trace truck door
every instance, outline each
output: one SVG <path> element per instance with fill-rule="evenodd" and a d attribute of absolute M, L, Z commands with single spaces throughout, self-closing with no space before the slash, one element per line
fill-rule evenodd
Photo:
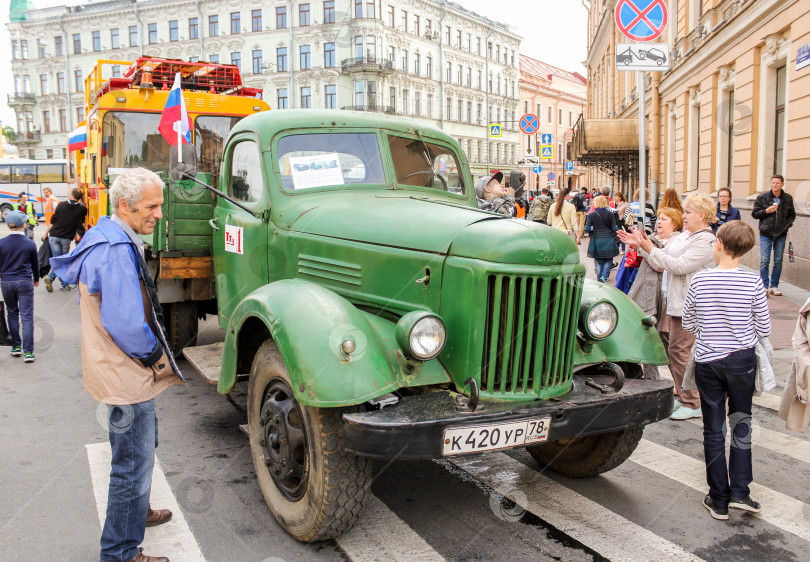
<path fill-rule="evenodd" d="M 268 223 L 220 197 L 217 201 L 212 222 L 214 229 L 213 241 L 214 261 L 214 270 L 220 326 L 225 326 L 237 304 L 247 295 L 256 289 L 268 283 L 267 258 Z M 257 139 L 247 132 L 229 143 L 223 158 L 220 179 L 220 188 L 257 214 L 269 208 L 269 196 L 265 187 L 263 156 Z"/>

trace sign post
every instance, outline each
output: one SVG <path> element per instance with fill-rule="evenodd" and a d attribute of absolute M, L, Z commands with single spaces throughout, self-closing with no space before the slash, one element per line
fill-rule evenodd
<path fill-rule="evenodd" d="M 634 45 L 617 45 L 616 61 L 617 70 L 636 70 L 637 80 L 639 127 L 639 150 L 638 173 L 639 199 L 642 226 L 645 226 L 646 208 L 647 199 L 646 194 L 646 81 L 644 73 L 647 63 L 659 67 L 651 70 L 664 70 L 669 68 L 669 51 L 655 48 L 644 50 Z M 646 42 L 653 41 L 663 34 L 668 18 L 667 4 L 663 0 L 618 0 L 614 12 L 616 25 L 621 33 L 631 41 Z"/>

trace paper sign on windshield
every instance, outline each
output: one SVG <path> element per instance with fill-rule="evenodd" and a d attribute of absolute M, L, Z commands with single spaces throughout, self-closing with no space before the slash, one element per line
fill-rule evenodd
<path fill-rule="evenodd" d="M 314 156 L 291 157 L 290 162 L 292 169 L 292 176 L 295 190 L 334 185 L 342 185 L 344 182 L 338 154 L 333 152 Z"/>

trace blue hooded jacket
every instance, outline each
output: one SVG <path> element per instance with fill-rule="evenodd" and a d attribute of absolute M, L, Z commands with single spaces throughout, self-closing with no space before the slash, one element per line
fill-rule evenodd
<path fill-rule="evenodd" d="M 140 265 L 137 247 L 125 232 L 108 217 L 102 217 L 95 227 L 89 229 L 78 245 L 70 253 L 50 259 L 51 266 L 58 277 L 67 283 L 73 284 L 84 283 L 90 294 L 101 294 L 101 322 L 118 347 L 129 356 L 139 360 L 147 368 L 159 360 L 165 347 L 170 358 L 172 357 L 161 334 L 160 338 L 155 336 L 144 315 L 143 298 L 139 279 Z"/>

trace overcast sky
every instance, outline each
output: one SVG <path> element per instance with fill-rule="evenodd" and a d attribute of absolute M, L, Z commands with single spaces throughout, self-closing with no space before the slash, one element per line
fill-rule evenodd
<path fill-rule="evenodd" d="M 522 37 L 521 53 L 570 71 L 577 71 L 585 77 L 587 72 L 582 64 L 586 56 L 586 36 L 587 12 L 580 0 L 456 0 L 457 3 L 490 19 L 509 25 Z M 17 128 L 14 112 L 6 106 L 7 94 L 13 90 L 13 81 L 8 77 L 0 82 L 0 119 L 4 124 Z M 0 60 L 10 61 L 10 41 L 6 24 L 8 20 L 8 2 L 3 2 L 0 11 Z M 33 0 L 35 8 L 83 3 L 75 0 Z M 31 76 L 32 89 L 37 90 L 39 86 L 37 77 Z M 29 43 L 29 53 L 36 54 L 36 43 Z"/>

